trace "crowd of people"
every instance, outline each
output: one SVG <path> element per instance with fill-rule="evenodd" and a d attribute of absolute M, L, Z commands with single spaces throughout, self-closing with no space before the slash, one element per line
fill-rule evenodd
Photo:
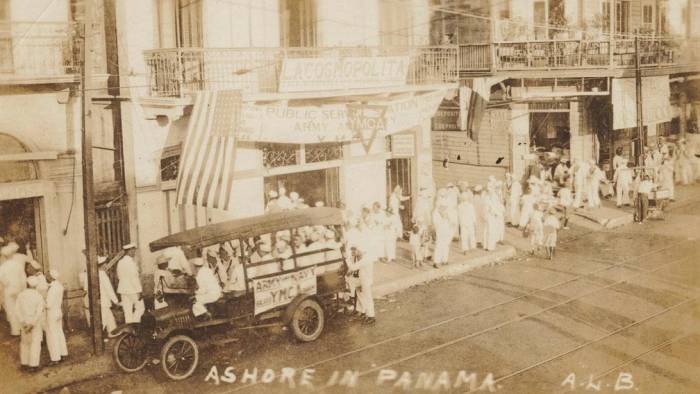
<path fill-rule="evenodd" d="M 316 266 L 316 274 L 335 269 L 341 264 L 318 266 L 319 262 L 342 261 L 343 244 L 347 254 L 349 294 L 358 301 L 353 314 L 365 324 L 373 324 L 376 318 L 372 293 L 375 263 L 394 263 L 397 258 L 397 241 L 405 237 L 401 213 L 407 204 L 413 204 L 411 223 L 406 223 L 408 241 L 414 269 L 429 265 L 437 268 L 449 262 L 453 242 L 464 255 L 477 248 L 492 252 L 503 242 L 507 225 L 519 230 L 529 239 L 532 253 L 543 252 L 546 258 L 553 259 L 556 250 L 558 230 L 568 228 L 569 218 L 575 208 L 595 209 L 601 206 L 601 197 L 614 197 L 618 207 L 635 205 L 640 223 L 648 219 L 650 200 L 675 199 L 675 183 L 688 184 L 696 181 L 693 159 L 682 139 L 676 144 L 669 144 L 661 137 L 655 145 L 646 147 L 642 153 L 640 166 L 635 166 L 618 148 L 611 162 L 612 176 L 610 180 L 594 161 L 572 160 L 562 157 L 546 160 L 533 154 L 521 178 L 507 172 L 502 180 L 490 175 L 484 184 L 471 185 L 463 180 L 438 189 L 422 187 L 414 198 L 405 195 L 399 185 L 388 196 L 386 207 L 378 201 L 364 205 L 354 212 L 344 208 L 344 232 L 330 226 L 308 226 L 245 239 L 233 240 L 199 250 L 191 250 L 174 247 L 163 250 L 157 258 L 154 279 L 155 309 L 167 306 L 165 294 L 179 293 L 193 295 L 192 313 L 197 318 L 211 318 L 207 306 L 226 295 L 239 296 L 245 293 L 247 280 L 286 271 L 296 267 Z M 68 355 L 63 327 L 63 287 L 55 269 L 44 275 L 39 264 L 31 256 L 21 253 L 17 243 L 0 241 L 0 300 L 13 336 L 20 336 L 20 365 L 33 371 L 39 367 L 42 344 L 46 343 L 52 363 L 58 363 Z M 117 326 L 112 308 L 122 307 L 125 323 L 139 322 L 145 310 L 140 268 L 136 260 L 136 244 L 124 245 L 116 266 L 117 285 L 115 290 L 106 269 L 107 258 L 98 255 L 100 300 L 103 330 L 109 335 Z M 309 208 L 303 198 L 281 188 L 269 191 L 265 211 L 270 213 Z M 88 310 L 87 270 L 83 269 L 78 278 L 86 293 L 84 301 L 86 320 L 91 322 Z M 323 207 L 325 202 L 317 201 L 312 206 Z"/>
<path fill-rule="evenodd" d="M 20 365 L 23 370 L 36 371 L 40 368 L 41 350 L 46 344 L 52 365 L 61 362 L 68 356 L 66 340 L 63 328 L 63 300 L 64 290 L 57 271 L 51 269 L 47 276 L 42 272 L 40 264 L 25 254 L 19 252 L 20 248 L 17 243 L 1 241 L 3 245 L 0 251 L 0 286 L 2 290 L 2 304 L 12 337 L 20 336 Z"/>

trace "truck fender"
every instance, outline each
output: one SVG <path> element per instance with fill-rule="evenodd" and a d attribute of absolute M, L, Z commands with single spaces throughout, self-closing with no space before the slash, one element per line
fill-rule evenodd
<path fill-rule="evenodd" d="M 120 336 L 126 333 L 130 333 L 131 334 L 136 335 L 137 330 L 135 324 L 123 324 L 114 329 L 112 332 L 108 333 L 108 337 L 111 338 L 115 338 Z"/>

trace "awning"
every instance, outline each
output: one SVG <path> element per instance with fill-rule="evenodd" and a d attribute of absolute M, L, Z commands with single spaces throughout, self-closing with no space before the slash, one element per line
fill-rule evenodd
<path fill-rule="evenodd" d="M 642 89 L 643 105 L 642 109 L 643 123 L 645 125 L 667 122 L 671 120 L 670 90 L 669 75 L 664 76 L 648 77 L 642 78 Z M 613 123 L 613 129 L 624 129 L 637 127 L 637 117 L 636 86 L 634 78 L 615 78 L 612 83 Z"/>

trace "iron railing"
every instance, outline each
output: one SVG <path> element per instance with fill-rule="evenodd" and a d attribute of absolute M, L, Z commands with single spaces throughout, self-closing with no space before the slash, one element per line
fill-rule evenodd
<path fill-rule="evenodd" d="M 151 95 L 177 97 L 203 90 L 228 89 L 240 89 L 245 92 L 278 92 L 280 72 L 285 58 L 377 57 L 390 56 L 407 56 L 409 60 L 408 74 L 405 82 L 409 84 L 424 84 L 454 82 L 458 80 L 458 46 L 433 46 L 431 47 L 342 47 L 320 48 L 183 48 L 150 50 L 145 52 L 145 59 L 149 72 L 149 80 Z M 356 81 L 358 89 L 364 87 L 362 81 Z M 322 86 L 324 81 L 314 81 Z"/>
<path fill-rule="evenodd" d="M 485 71 L 515 71 L 565 69 L 610 68 L 633 68 L 635 64 L 635 40 L 628 38 L 611 40 L 555 40 L 533 41 L 499 42 L 488 44 L 467 44 L 459 46 L 459 66 L 462 73 Z M 700 40 L 681 40 L 666 38 L 643 37 L 639 39 L 640 65 L 646 67 L 700 65 Z"/>
<path fill-rule="evenodd" d="M 69 75 L 79 73 L 80 45 L 79 46 L 77 25 L 69 23 L 55 22 L 0 22 L 0 80 L 13 77 L 40 77 Z"/>

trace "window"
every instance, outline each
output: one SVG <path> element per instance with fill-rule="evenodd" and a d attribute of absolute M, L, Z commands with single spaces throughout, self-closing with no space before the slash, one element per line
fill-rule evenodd
<path fill-rule="evenodd" d="M 658 30 L 659 34 L 663 35 L 669 33 L 668 22 L 668 2 L 659 2 L 659 15 Z"/>
<path fill-rule="evenodd" d="M 379 0 L 379 18 L 380 40 L 380 45 L 385 46 L 396 46 L 403 47 L 411 44 L 412 31 L 411 20 L 409 13 L 410 7 L 398 6 L 396 0 Z M 440 18 L 442 34 L 454 34 L 454 29 L 448 27 L 451 15 L 443 14 Z"/>
<path fill-rule="evenodd" d="M 616 32 L 619 34 L 624 34 L 629 33 L 630 29 L 629 25 L 630 15 L 630 1 L 616 1 Z"/>
<path fill-rule="evenodd" d="M 288 166 L 299 164 L 299 145 L 289 144 L 274 144 L 263 144 L 260 149 L 262 150 L 263 156 L 263 165 L 268 168 Z"/>
<path fill-rule="evenodd" d="M 342 159 L 343 155 L 342 143 L 325 143 L 301 145 L 291 144 L 280 144 L 268 143 L 259 145 L 263 155 L 263 165 L 268 168 L 282 167 L 330 161 Z"/>
<path fill-rule="evenodd" d="M 609 33 L 610 31 L 611 13 L 610 2 L 608 1 L 603 1 L 601 4 L 601 19 L 602 29 L 604 33 Z"/>
<path fill-rule="evenodd" d="M 700 37 L 700 0 L 691 0 L 691 7 L 690 11 L 691 13 L 690 18 L 688 18 L 690 24 L 689 31 L 691 37 Z"/>
<path fill-rule="evenodd" d="M 181 151 L 181 145 L 178 145 L 166 148 L 165 148 L 161 156 L 160 165 L 160 174 L 161 182 L 175 181 L 177 178 L 179 170 L 179 166 Z"/>
<path fill-rule="evenodd" d="M 308 163 L 324 162 L 325 161 L 338 160 L 342 158 L 342 144 L 338 143 L 322 143 L 320 144 L 315 144 L 305 145 L 305 162 Z"/>
<path fill-rule="evenodd" d="M 180 31 L 179 32 L 179 47 L 202 47 L 202 1 L 198 0 L 178 0 L 178 19 Z"/>
<path fill-rule="evenodd" d="M 644 5 L 642 10 L 643 18 L 643 26 L 646 30 L 650 31 L 654 29 L 654 16 L 653 9 L 654 9 L 653 5 Z"/>
<path fill-rule="evenodd" d="M 535 39 L 539 40 L 543 40 L 547 38 L 547 19 L 546 2 L 542 1 L 535 1 L 533 4 L 533 11 Z"/>
<path fill-rule="evenodd" d="M 316 12 L 313 0 L 283 0 L 282 9 L 282 42 L 285 47 L 313 47 L 317 45 L 316 28 Z"/>
<path fill-rule="evenodd" d="M 156 0 L 156 31 L 155 33 L 159 48 L 188 47 L 202 47 L 202 2 L 199 0 Z"/>

